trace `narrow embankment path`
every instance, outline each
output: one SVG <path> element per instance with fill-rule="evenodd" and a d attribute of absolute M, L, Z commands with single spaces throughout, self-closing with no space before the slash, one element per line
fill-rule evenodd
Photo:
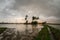
<path fill-rule="evenodd" d="M 51 32 L 49 27 L 47 27 L 50 35 L 51 40 L 55 40 L 52 33 Z"/>
<path fill-rule="evenodd" d="M 51 40 L 49 32 L 47 27 L 45 26 L 47 25 L 42 25 L 44 26 L 38 34 L 35 40 Z"/>
<path fill-rule="evenodd" d="M 60 30 L 53 27 L 49 26 L 50 30 L 53 35 L 55 40 L 60 40 Z"/>
<path fill-rule="evenodd" d="M 42 26 L 47 27 L 49 34 L 49 35 L 51 39 L 51 40 L 55 40 L 53 35 L 48 25 L 44 25 Z"/>

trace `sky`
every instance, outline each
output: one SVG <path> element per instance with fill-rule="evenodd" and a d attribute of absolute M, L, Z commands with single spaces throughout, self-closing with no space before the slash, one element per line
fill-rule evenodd
<path fill-rule="evenodd" d="M 46 21 L 51 22 L 60 23 L 60 0 L 0 0 L 0 22 L 25 22 L 24 17 L 25 19 L 25 15 L 28 15 L 28 20 L 30 21 L 32 16 L 36 16 L 40 18 L 39 20 Z M 39 22 L 40 22 L 41 21 L 39 21 Z"/>

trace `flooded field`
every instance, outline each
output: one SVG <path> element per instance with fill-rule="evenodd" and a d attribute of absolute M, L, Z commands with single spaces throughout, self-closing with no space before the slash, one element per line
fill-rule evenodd
<path fill-rule="evenodd" d="M 36 38 L 40 31 L 41 31 L 41 33 L 43 33 L 44 36 L 44 33 L 47 34 L 48 33 L 46 30 L 48 29 L 46 29 L 44 30 L 44 26 L 42 24 L 39 24 L 39 25 L 31 25 L 29 24 L 29 25 L 26 25 L 26 24 L 0 24 L 0 27 L 3 27 L 3 28 L 6 27 L 7 29 L 3 33 L 0 34 L 0 40 L 35 40 L 36 37 Z M 60 29 L 60 25 L 50 25 L 52 27 L 57 29 Z M 41 29 L 43 29 L 41 30 Z M 45 31 L 43 32 L 43 31 Z M 50 31 L 50 32 L 52 32 Z M 43 31 L 42 30 L 43 30 Z M 47 32 L 47 33 L 46 32 Z M 45 35 L 46 36 L 46 35 Z M 51 36 L 50 37 L 51 37 Z"/>
<path fill-rule="evenodd" d="M 18 24 L 0 24 L 0 27 L 7 27 L 9 29 L 5 30 L 0 36 L 2 37 L 0 39 L 3 40 L 34 40 L 34 39 L 37 35 L 39 31 L 42 31 L 40 30 L 44 27 L 41 25 L 30 25 Z"/>
<path fill-rule="evenodd" d="M 60 25 L 49 25 L 52 26 L 54 28 L 55 28 L 60 30 Z"/>
<path fill-rule="evenodd" d="M 38 25 L 31 25 L 19 24 L 0 24 L 0 27 L 4 27 L 11 28 L 15 28 L 17 31 L 22 32 L 26 30 L 27 28 L 28 31 L 32 31 L 34 29 L 42 30 L 40 29 L 43 28 L 42 24 Z"/>

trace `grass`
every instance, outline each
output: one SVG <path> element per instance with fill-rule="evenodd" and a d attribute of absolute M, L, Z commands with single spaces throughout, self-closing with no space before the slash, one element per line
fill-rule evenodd
<path fill-rule="evenodd" d="M 60 30 L 57 29 L 50 26 L 49 27 L 53 35 L 56 40 L 60 40 Z"/>
<path fill-rule="evenodd" d="M 42 29 L 39 33 L 35 40 L 50 40 L 50 36 L 46 25 L 42 25 L 45 27 L 43 28 Z"/>
<path fill-rule="evenodd" d="M 2 27 L 0 27 L 0 34 L 4 32 L 2 31 L 4 31 L 8 28 Z"/>

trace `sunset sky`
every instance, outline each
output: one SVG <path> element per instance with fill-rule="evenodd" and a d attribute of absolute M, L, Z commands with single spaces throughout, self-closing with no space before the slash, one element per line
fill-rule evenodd
<path fill-rule="evenodd" d="M 25 15 L 28 15 L 29 16 L 28 19 L 30 21 L 32 16 L 36 16 L 40 18 L 39 21 L 40 19 L 39 23 L 42 19 L 42 21 L 46 21 L 51 22 L 60 23 L 60 0 L 0 0 L 0 22 L 24 22 L 25 20 L 24 21 Z"/>

